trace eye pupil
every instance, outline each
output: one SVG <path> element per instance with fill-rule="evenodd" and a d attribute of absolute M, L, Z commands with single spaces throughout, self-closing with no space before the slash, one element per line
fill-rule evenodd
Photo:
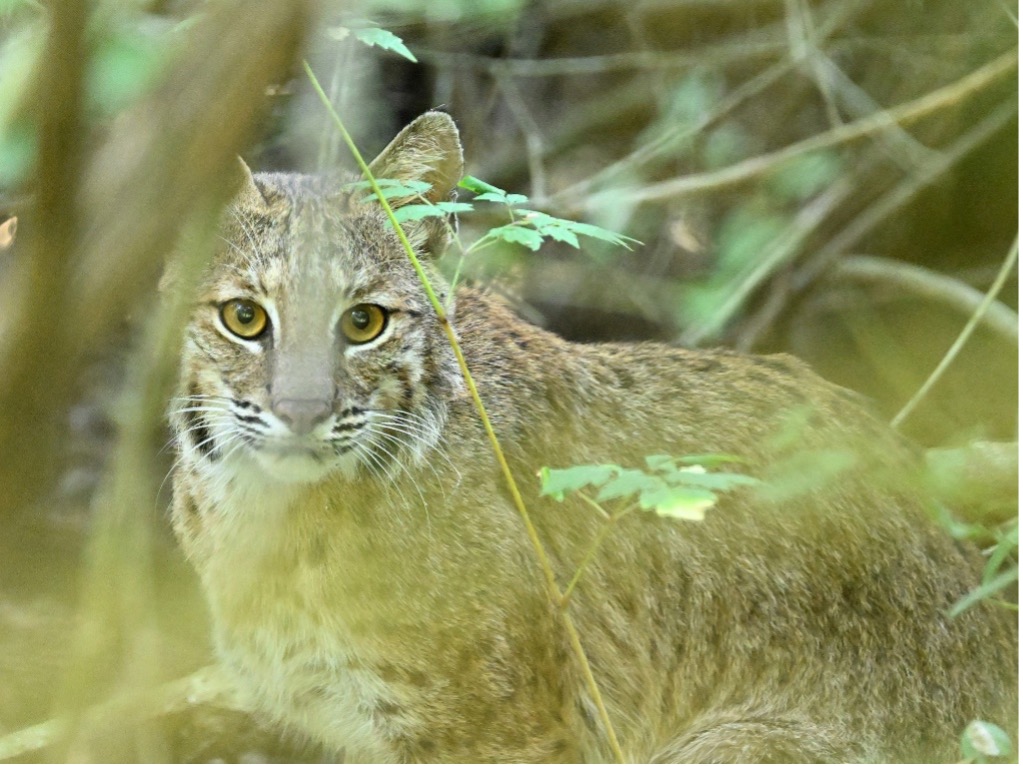
<path fill-rule="evenodd" d="M 344 313 L 341 320 L 341 330 L 348 342 L 355 344 L 362 344 L 373 340 L 381 334 L 387 325 L 388 317 L 387 312 L 380 306 L 373 304 L 360 304 L 353 307 Z"/>
<path fill-rule="evenodd" d="M 351 312 L 351 319 L 352 323 L 357 329 L 364 330 L 369 326 L 371 320 L 368 311 L 361 309 L 356 309 Z"/>
<path fill-rule="evenodd" d="M 265 309 L 255 302 L 247 299 L 235 299 L 222 304 L 220 312 L 220 319 L 223 326 L 234 335 L 247 340 L 255 339 L 264 334 L 268 326 L 268 317 Z"/>

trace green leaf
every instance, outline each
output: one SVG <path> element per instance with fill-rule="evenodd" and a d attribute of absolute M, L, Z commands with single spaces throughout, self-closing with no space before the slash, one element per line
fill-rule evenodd
<path fill-rule="evenodd" d="M 497 187 L 490 184 L 482 180 L 466 174 L 458 183 L 459 187 L 472 192 L 477 195 L 489 192 L 492 193 L 505 194 L 505 192 Z"/>
<path fill-rule="evenodd" d="M 376 178 L 377 185 L 386 199 L 391 199 L 399 197 L 413 197 L 423 195 L 432 188 L 430 183 L 423 181 L 411 180 L 405 181 L 386 178 Z M 346 185 L 346 189 L 353 190 L 363 190 L 372 191 L 372 184 L 367 180 L 360 180 Z M 371 194 L 365 201 L 375 198 L 375 194 Z"/>
<path fill-rule="evenodd" d="M 20 120 L 5 126 L 0 126 L 0 187 L 15 187 L 23 182 L 34 166 L 37 148 L 37 137 L 34 126 L 26 120 Z"/>
<path fill-rule="evenodd" d="M 796 202 L 801 202 L 821 191 L 837 177 L 843 168 L 839 155 L 832 151 L 824 150 L 800 155 L 785 163 L 767 179 L 768 187 L 782 198 Z"/>
<path fill-rule="evenodd" d="M 580 243 L 578 238 L 575 233 L 568 229 L 560 227 L 551 227 L 544 229 L 541 233 L 555 240 L 568 244 L 577 249 L 580 249 Z"/>
<path fill-rule="evenodd" d="M 442 217 L 451 213 L 467 212 L 473 210 L 472 204 L 448 201 L 442 201 L 434 204 L 408 204 L 398 208 L 394 211 L 395 217 L 400 223 L 415 220 L 420 220 L 430 217 Z"/>
<path fill-rule="evenodd" d="M 375 27 L 351 29 L 351 33 L 361 42 L 369 46 L 377 46 L 383 49 L 392 51 L 415 63 L 419 63 L 415 57 L 404 44 L 401 38 L 387 30 Z"/>
<path fill-rule="evenodd" d="M 534 251 L 538 250 L 543 242 L 543 238 L 541 234 L 534 229 L 524 227 L 517 224 L 509 224 L 491 230 L 489 234 L 496 237 L 512 243 L 521 244 Z"/>
<path fill-rule="evenodd" d="M 566 221 L 566 226 L 577 234 L 608 242 L 615 245 L 631 250 L 630 244 L 642 244 L 639 240 L 623 235 L 619 234 L 595 225 L 573 221 Z"/>
<path fill-rule="evenodd" d="M 950 608 L 948 612 L 949 617 L 954 618 L 975 604 L 983 600 L 997 595 L 1004 589 L 1018 580 L 1018 566 L 1013 566 L 987 581 L 965 595 Z"/>
<path fill-rule="evenodd" d="M 717 496 L 709 490 L 691 487 L 672 487 L 663 486 L 640 493 L 640 507 L 645 510 L 653 510 L 659 516 L 691 521 L 702 521 L 707 510 L 716 504 Z"/>
<path fill-rule="evenodd" d="M 663 486 L 662 482 L 657 478 L 636 469 L 621 469 L 615 477 L 608 480 L 601 488 L 596 497 L 597 503 L 627 497 L 641 492 L 654 490 Z"/>
<path fill-rule="evenodd" d="M 467 175 L 459 181 L 458 186 L 472 192 L 475 196 L 474 200 L 494 202 L 510 206 L 522 204 L 528 201 L 527 197 L 520 194 L 510 193 L 480 179 Z"/>
<path fill-rule="evenodd" d="M 995 577 L 1004 562 L 1010 555 L 1014 555 L 1018 549 L 1018 518 L 1013 521 L 1013 526 L 1007 531 L 1001 534 L 995 547 L 991 554 L 985 567 L 982 582 L 987 582 Z"/>
<path fill-rule="evenodd" d="M 497 191 L 488 191 L 477 195 L 474 199 L 478 201 L 488 201 L 511 206 L 522 204 L 528 201 L 527 197 L 520 194 L 510 193 L 499 190 Z"/>
<path fill-rule="evenodd" d="M 962 734 L 960 742 L 963 757 L 966 762 L 985 763 L 989 757 L 1002 759 L 1012 756 L 1014 752 L 1011 738 L 1004 730 L 992 723 L 980 720 L 974 720 L 969 723 Z"/>
<path fill-rule="evenodd" d="M 562 501 L 566 492 L 575 492 L 587 486 L 600 486 L 609 480 L 621 468 L 612 464 L 594 465 L 575 466 L 563 469 L 552 469 L 546 466 L 540 469 L 541 487 L 541 494 Z"/>
<path fill-rule="evenodd" d="M 704 472 L 695 472 L 690 469 L 697 467 L 693 466 L 688 469 L 684 468 L 674 473 L 664 475 L 665 480 L 674 485 L 684 485 L 692 487 L 702 487 L 709 490 L 725 491 L 733 489 L 739 486 L 749 486 L 759 484 L 759 480 L 747 475 L 721 472 L 710 473 Z"/>

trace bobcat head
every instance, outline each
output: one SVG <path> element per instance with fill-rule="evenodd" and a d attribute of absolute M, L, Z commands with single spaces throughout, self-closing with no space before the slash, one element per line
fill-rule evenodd
<path fill-rule="evenodd" d="M 181 388 L 170 413 L 185 467 L 284 483 L 313 482 L 336 470 L 349 473 L 365 470 L 387 473 L 395 464 L 418 459 L 438 442 L 445 417 L 445 401 L 462 380 L 425 292 L 381 206 L 367 190 L 322 177 L 291 174 L 253 174 L 241 163 L 241 190 L 225 212 L 216 253 L 199 281 L 199 293 L 184 343 Z M 447 114 L 427 113 L 403 130 L 370 166 L 375 177 L 428 182 L 427 201 L 448 197 L 462 174 L 462 154 L 456 127 Z M 444 221 L 432 219 L 406 224 L 406 236 L 421 255 L 431 256 L 446 244 L 448 228 Z M 432 279 L 442 300 L 447 298 L 447 285 Z M 395 206 L 412 201 L 412 197 L 392 202 Z"/>

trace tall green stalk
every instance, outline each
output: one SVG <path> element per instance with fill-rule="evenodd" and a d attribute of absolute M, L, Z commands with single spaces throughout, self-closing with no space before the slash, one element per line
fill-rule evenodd
<path fill-rule="evenodd" d="M 555 573 L 530 516 L 468 366 L 445 308 L 433 289 L 428 276 L 398 221 L 390 204 L 308 63 L 303 61 L 305 71 L 318 95 L 334 121 L 344 141 L 383 208 L 425 290 L 452 349 L 509 490 L 514 504 L 524 524 L 544 576 L 550 601 L 557 609 L 593 701 L 596 706 L 615 760 L 623 764 L 625 760 L 575 625 L 567 610 L 563 609 L 564 597 L 556 579 Z"/>

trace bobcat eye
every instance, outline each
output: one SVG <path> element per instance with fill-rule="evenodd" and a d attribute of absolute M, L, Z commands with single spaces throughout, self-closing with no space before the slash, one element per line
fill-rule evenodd
<path fill-rule="evenodd" d="M 372 304 L 359 304 L 347 310 L 342 316 L 340 324 L 344 335 L 352 344 L 360 344 L 368 342 L 379 336 L 387 325 L 387 314 L 382 307 Z"/>
<path fill-rule="evenodd" d="M 264 333 L 268 325 L 268 317 L 266 311 L 258 304 L 253 301 L 245 299 L 235 299 L 227 302 L 221 306 L 220 317 L 225 327 L 232 333 L 243 339 L 255 339 Z"/>

